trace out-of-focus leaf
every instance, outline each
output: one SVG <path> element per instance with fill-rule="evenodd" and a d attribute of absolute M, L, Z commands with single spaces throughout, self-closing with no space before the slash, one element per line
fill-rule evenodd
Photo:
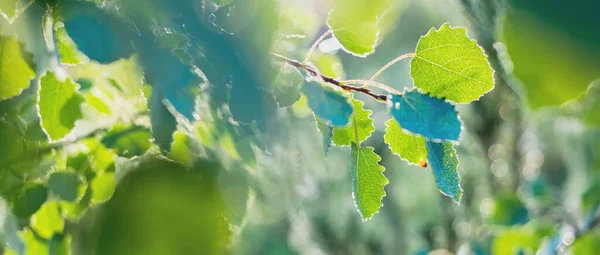
<path fill-rule="evenodd" d="M 494 208 L 490 219 L 493 224 L 506 225 L 506 226 L 517 225 L 523 225 L 529 221 L 529 214 L 528 210 L 525 205 L 518 197 L 513 194 L 504 194 L 497 197 L 494 202 Z"/>
<path fill-rule="evenodd" d="M 340 93 L 335 91 L 331 88 L 327 88 L 320 84 L 315 82 L 310 82 L 305 84 L 302 90 L 308 100 L 308 104 L 315 114 L 332 125 L 338 127 L 342 127 L 348 125 L 351 119 L 349 119 L 353 112 L 353 108 L 346 97 Z"/>
<path fill-rule="evenodd" d="M 301 89 L 304 82 L 304 78 L 297 68 L 286 64 L 282 65 L 275 79 L 273 89 L 274 93 L 273 93 L 280 107 L 287 107 L 291 106 L 300 98 L 301 94 Z"/>
<path fill-rule="evenodd" d="M 18 127 L 14 124 L 4 119 L 0 119 L 0 144 L 2 144 L 0 151 L 0 162 L 3 166 L 7 162 L 17 159 L 22 156 L 26 149 L 26 142 L 19 131 Z"/>
<path fill-rule="evenodd" d="M 56 235 L 51 238 L 47 241 L 42 240 L 37 237 L 30 229 L 25 229 L 19 233 L 25 244 L 25 255 L 49 254 L 58 255 L 66 255 L 70 254 L 70 247 L 71 237 L 66 235 Z"/>
<path fill-rule="evenodd" d="M 48 239 L 52 238 L 54 234 L 62 234 L 64 227 L 64 221 L 61 215 L 59 206 L 57 202 L 48 202 L 43 205 L 31 218 L 31 227 L 43 238 Z"/>
<path fill-rule="evenodd" d="M 80 179 L 77 174 L 68 172 L 56 172 L 51 174 L 48 180 L 48 185 L 52 193 L 57 196 L 62 200 L 72 202 L 76 200 L 80 195 L 82 188 L 83 183 Z"/>
<path fill-rule="evenodd" d="M 584 212 L 589 212 L 599 206 L 600 206 L 600 179 L 598 179 L 585 191 L 582 197 L 582 204 Z"/>
<path fill-rule="evenodd" d="M 22 91 L 30 86 L 30 82 L 35 76 L 35 72 L 31 65 L 33 57 L 22 51 L 20 43 L 13 37 L 9 37 L 1 36 L 0 41 L 0 100 L 4 100 L 19 95 Z"/>
<path fill-rule="evenodd" d="M 333 135 L 333 130 L 334 128 L 332 126 L 328 125 L 323 121 L 317 117 L 315 115 L 316 123 L 317 121 L 317 126 L 322 136 L 322 141 L 325 155 L 326 154 L 328 153 L 331 146 L 332 139 Z"/>
<path fill-rule="evenodd" d="M 457 103 L 467 103 L 478 99 L 486 93 L 493 89 L 494 85 L 493 71 L 482 48 L 479 47 L 475 41 L 468 38 L 464 28 L 451 28 L 447 23 L 437 30 L 433 28 L 425 35 L 421 37 L 417 45 L 415 55 L 410 63 L 411 69 L 410 73 L 416 87 L 420 88 L 423 92 L 439 98 L 444 98 Z"/>
<path fill-rule="evenodd" d="M 90 221 L 81 220 L 85 223 L 92 223 L 87 244 L 79 244 L 88 249 L 85 253 L 90 254 L 112 254 L 116 255 L 137 253 L 142 254 L 186 254 L 195 253 L 200 250 L 207 254 L 217 254 L 222 252 L 229 239 L 229 226 L 224 218 L 223 203 L 215 183 L 202 178 L 196 173 L 211 170 L 207 169 L 198 169 L 192 173 L 176 163 L 162 160 L 152 164 L 142 160 L 120 181 L 112 198 L 106 203 L 98 207 L 98 211 Z M 132 242 L 138 245 L 132 246 Z"/>
<path fill-rule="evenodd" d="M 572 246 L 571 251 L 573 255 L 593 255 L 597 253 L 600 249 L 600 231 L 592 231 L 576 239 Z"/>
<path fill-rule="evenodd" d="M 437 143 L 437 142 L 428 141 L 426 142 L 429 165 L 430 165 L 435 176 L 436 182 L 441 193 L 452 198 L 455 202 L 459 203 L 463 195 L 463 191 L 460 185 L 460 177 L 458 171 L 458 166 L 459 162 L 458 157 L 452 143 L 450 142 Z"/>
<path fill-rule="evenodd" d="M 13 205 L 14 214 L 18 217 L 23 218 L 28 218 L 36 212 L 43 205 L 47 198 L 48 194 L 48 188 L 40 184 L 33 184 L 23 188 L 14 200 Z"/>
<path fill-rule="evenodd" d="M 388 179 L 383 175 L 384 167 L 379 164 L 381 157 L 375 153 L 373 147 L 358 147 L 358 145 L 353 143 L 351 149 L 351 166 L 353 194 L 354 200 L 358 210 L 363 220 L 369 220 L 374 214 L 378 212 L 381 206 L 383 206 L 382 200 L 385 195 L 384 186 L 389 183 Z"/>
<path fill-rule="evenodd" d="M 142 126 L 134 126 L 128 127 L 120 126 L 116 126 L 104 136 L 101 142 L 108 148 L 114 150 L 117 155 L 129 158 L 140 155 L 147 151 L 152 145 L 151 141 L 152 137 L 149 129 Z"/>
<path fill-rule="evenodd" d="M 421 136 L 405 132 L 402 129 L 396 120 L 390 119 L 385 123 L 386 127 L 384 138 L 385 143 L 389 146 L 390 150 L 401 158 L 412 164 L 423 167 L 427 167 L 427 150 L 425 138 Z"/>
<path fill-rule="evenodd" d="M 312 55 L 311 61 L 321 74 L 338 79 L 340 79 L 345 76 L 342 64 L 340 58 L 336 55 L 322 53 L 318 53 Z"/>
<path fill-rule="evenodd" d="M 586 22 L 596 20 L 595 14 L 589 13 L 587 17 L 577 17 L 578 21 L 572 21 L 563 18 L 549 20 L 517 8 L 509 8 L 502 26 L 501 39 L 506 45 L 506 49 L 514 68 L 514 75 L 518 78 L 525 89 L 529 105 L 534 109 L 546 106 L 558 105 L 577 98 L 585 92 L 589 84 L 600 76 L 600 65 L 597 60 L 600 56 L 596 46 L 598 41 L 596 33 L 589 33 L 589 28 L 595 27 L 595 24 Z M 550 4 L 556 10 L 567 8 L 580 8 L 588 3 L 568 5 L 561 2 L 555 2 Z M 583 33 L 587 37 L 596 37 L 595 41 L 578 40 L 575 36 Z M 543 3 L 527 3 L 523 2 L 518 5 L 541 5 L 533 9 L 544 10 Z M 576 12 L 570 11 L 565 16 L 584 11 L 580 9 Z M 591 10 L 596 8 L 586 7 Z M 575 27 L 571 24 L 578 23 Z M 561 30 L 561 27 L 568 30 Z M 582 21 L 584 25 L 579 25 Z"/>
<path fill-rule="evenodd" d="M 191 147 L 190 149 L 190 144 L 192 141 L 188 135 L 180 131 L 176 131 L 173 136 L 174 136 L 173 145 L 172 143 L 171 150 L 168 155 L 169 158 L 182 163 L 187 166 L 193 165 L 194 156 Z"/>
<path fill-rule="evenodd" d="M 327 22 L 335 37 L 347 52 L 357 56 L 364 57 L 374 52 L 376 47 L 380 40 L 379 36 L 384 30 L 389 28 L 393 16 L 398 15 L 399 1 L 383 0 L 366 1 L 358 0 L 334 0 Z M 379 21 L 383 21 L 385 17 L 386 22 L 380 24 Z M 386 15 L 393 14 L 389 16 Z"/>
<path fill-rule="evenodd" d="M 99 175 L 98 175 L 92 180 L 90 185 L 92 192 L 91 202 L 94 204 L 102 203 L 108 201 L 112 196 L 114 192 L 116 185 L 115 173 L 104 173 Z"/>
<path fill-rule="evenodd" d="M 350 118 L 350 124 L 345 127 L 337 127 L 333 129 L 332 142 L 339 146 L 348 146 L 354 143 L 359 144 L 369 138 L 375 130 L 373 123 L 373 121 L 370 117 L 373 111 L 364 109 L 364 102 L 356 99 L 352 98 L 353 109 L 354 113 Z"/>
<path fill-rule="evenodd" d="M 392 105 L 390 110 L 392 115 L 402 128 L 416 134 L 423 135 L 426 139 L 458 141 L 461 130 L 461 124 L 454 106 L 441 99 L 430 96 L 419 92 L 416 90 L 408 91 L 402 95 L 392 95 L 390 100 Z"/>
<path fill-rule="evenodd" d="M 68 134 L 75 125 L 76 121 L 82 118 L 82 113 L 79 105 L 84 102 L 84 98 L 76 91 L 76 83 L 68 77 L 63 81 L 59 80 L 54 73 L 48 72 L 40 80 L 39 100 L 38 105 L 41 122 L 42 127 L 49 136 L 51 140 L 57 140 Z"/>
<path fill-rule="evenodd" d="M 552 230 L 547 226 L 536 224 L 528 224 L 528 225 L 504 229 L 500 231 L 493 240 L 491 249 L 493 254 L 535 254 L 544 237 L 552 234 Z"/>

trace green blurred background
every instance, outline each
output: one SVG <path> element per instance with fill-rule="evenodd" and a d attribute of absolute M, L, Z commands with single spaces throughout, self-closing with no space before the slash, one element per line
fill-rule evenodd
<path fill-rule="evenodd" d="M 320 44 L 311 61 L 326 75 L 349 79 L 366 79 L 395 57 L 413 51 L 420 36 L 446 22 L 467 28 L 468 33 L 486 52 L 495 71 L 495 89 L 473 104 L 458 107 L 465 128 L 458 149 L 464 197 L 459 205 L 439 193 L 431 170 L 412 166 L 393 155 L 383 141 L 384 123 L 390 118 L 385 106 L 358 95 L 372 111 L 377 131 L 367 142 L 381 157 L 388 183 L 382 209 L 371 220 L 363 222 L 353 203 L 349 162 L 349 148 L 331 147 L 326 156 L 313 115 L 301 97 L 299 87 L 304 81 L 300 74 L 270 61 L 269 51 L 301 60 L 314 41 L 328 29 L 325 21 L 332 6 L 345 1 L 297 0 L 168 0 L 22 1 L 1 0 L 0 33 L 15 36 L 33 55 L 37 74 L 52 69 L 53 56 L 46 51 L 41 18 L 50 5 L 63 15 L 66 32 L 90 62 L 64 68 L 78 82 L 90 105 L 84 105 L 84 121 L 77 122 L 73 134 L 78 137 L 98 128 L 123 122 L 152 128 L 152 133 L 125 134 L 108 141 L 93 136 L 39 157 L 32 166 L 2 164 L 0 168 L 0 219 L 4 254 L 583 254 L 600 253 L 600 38 L 600 1 L 519 0 L 379 0 L 367 5 L 387 10 L 377 24 L 382 28 L 376 52 L 364 59 L 345 53 L 331 37 Z M 34 84 L 18 98 L 0 102 L 0 154 L 15 153 L 15 133 L 26 143 L 47 142 L 36 125 Z M 412 87 L 408 61 L 395 64 L 378 80 L 398 90 Z M 129 148 L 139 148 L 139 152 L 106 149 L 107 143 Z M 115 85 L 127 88 L 114 97 Z M 171 109 L 155 102 L 168 99 Z M 27 126 L 22 132 L 14 118 Z M 147 100 L 138 101 L 142 89 Z"/>

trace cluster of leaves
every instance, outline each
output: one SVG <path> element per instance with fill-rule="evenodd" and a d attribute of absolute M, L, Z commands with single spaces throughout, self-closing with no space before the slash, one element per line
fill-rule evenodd
<path fill-rule="evenodd" d="M 352 92 L 364 93 L 388 104 L 391 118 L 386 124 L 386 133 L 384 139 L 393 153 L 410 163 L 424 167 L 431 166 L 441 192 L 459 202 L 462 196 L 458 171 L 458 160 L 454 146 L 459 141 L 462 125 L 453 103 L 466 104 L 478 99 L 494 87 L 493 72 L 482 49 L 472 40 L 468 38 L 463 28 L 453 28 L 447 24 L 437 29 L 432 29 L 420 39 L 414 54 L 408 54 L 399 58 L 412 57 L 410 74 L 414 81 L 414 88 L 401 93 L 371 80 L 359 80 L 341 81 L 333 80 L 302 64 L 291 62 L 292 65 L 309 70 L 305 73 L 315 79 L 303 85 L 302 91 L 306 97 L 309 106 L 313 111 L 324 138 L 324 145 L 327 149 L 331 143 L 338 146 L 350 146 L 352 163 L 351 168 L 355 203 L 364 220 L 371 218 L 382 205 L 381 200 L 385 196 L 384 187 L 389 181 L 383 175 L 384 167 L 379 165 L 380 157 L 374 152 L 374 148 L 361 146 L 362 142 L 369 138 L 375 129 L 370 115 L 373 112 L 364 108 L 365 103 L 352 96 Z M 367 30 L 365 23 L 361 26 L 343 26 L 344 22 L 337 22 L 337 12 L 333 11 L 328 20 L 330 29 L 344 49 L 350 53 L 359 56 L 371 53 L 377 47 L 377 40 L 360 41 L 350 36 L 366 30 L 378 34 L 376 25 Z M 391 94 L 375 96 L 366 88 L 377 87 Z M 345 86 L 350 83 L 363 84 L 361 88 Z"/>

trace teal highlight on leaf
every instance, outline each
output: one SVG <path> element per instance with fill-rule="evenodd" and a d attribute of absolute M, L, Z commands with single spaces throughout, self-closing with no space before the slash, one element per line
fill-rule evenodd
<path fill-rule="evenodd" d="M 390 97 L 391 103 L 391 114 L 404 129 L 416 134 L 419 134 L 428 139 L 458 141 L 461 130 L 461 123 L 458 117 L 458 114 L 453 105 L 441 99 L 429 96 L 421 93 L 416 90 L 411 90 L 402 95 L 393 95 Z"/>
<path fill-rule="evenodd" d="M 440 191 L 445 195 L 451 197 L 455 202 L 459 203 L 462 197 L 463 191 L 460 185 L 460 177 L 458 171 L 458 166 L 459 162 L 458 157 L 452 143 L 448 142 L 438 143 L 439 142 L 428 141 L 426 144 L 428 152 L 428 160 L 434 174 L 436 182 Z"/>
<path fill-rule="evenodd" d="M 350 121 L 350 117 L 353 112 L 353 108 L 346 97 L 330 88 L 327 88 L 315 82 L 309 82 L 304 85 L 302 91 L 307 96 L 309 106 L 317 116 L 329 122 L 331 125 L 339 127 L 348 125 Z"/>

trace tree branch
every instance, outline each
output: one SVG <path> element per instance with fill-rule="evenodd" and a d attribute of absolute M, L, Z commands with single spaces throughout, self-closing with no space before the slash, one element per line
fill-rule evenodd
<path fill-rule="evenodd" d="M 311 76 L 317 77 L 325 82 L 336 86 L 348 91 L 354 91 L 359 92 L 374 98 L 379 101 L 387 101 L 387 95 L 377 94 L 373 93 L 370 89 L 363 87 L 358 87 L 347 85 L 331 77 L 321 74 L 316 70 L 312 67 L 304 64 L 296 60 L 291 59 L 281 55 L 273 53 L 271 53 L 276 59 L 303 70 Z"/>

